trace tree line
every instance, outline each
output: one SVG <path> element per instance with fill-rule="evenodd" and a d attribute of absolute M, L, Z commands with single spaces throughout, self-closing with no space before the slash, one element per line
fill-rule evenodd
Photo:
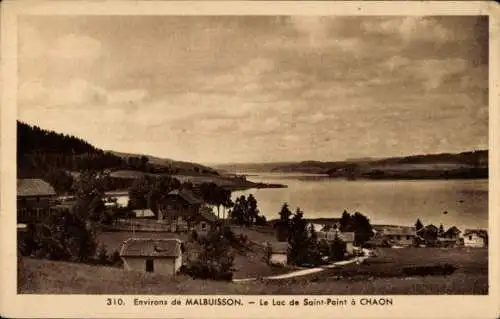
<path fill-rule="evenodd" d="M 17 121 L 17 164 L 18 176 L 22 178 L 42 178 L 51 180 L 57 175 L 56 181 L 61 178 L 62 172 L 77 172 L 89 170 L 101 171 L 110 170 L 132 170 L 156 174 L 175 174 L 182 173 L 181 169 L 170 164 L 163 165 L 150 163 L 149 158 L 143 155 L 122 157 L 95 147 L 83 139 L 71 135 L 58 133 Z M 217 175 L 217 172 L 201 167 L 194 166 L 192 172 L 196 174 L 206 174 Z M 57 185 L 56 190 L 63 192 L 68 192 L 68 188 L 61 188 Z M 120 181 L 112 180 L 116 184 L 120 184 Z M 47 176 L 49 171 L 57 173 L 52 173 Z"/>
<path fill-rule="evenodd" d="M 331 242 L 323 238 L 319 239 L 316 229 L 304 217 L 304 213 L 299 207 L 293 214 L 287 203 L 284 203 L 279 213 L 279 218 L 275 225 L 278 241 L 288 242 L 289 248 L 287 255 L 289 263 L 295 265 L 309 265 L 316 266 L 321 264 L 328 260 L 332 261 L 344 259 L 346 254 L 346 243 L 341 240 L 336 233 L 335 237 Z M 368 218 L 359 212 L 352 214 L 344 211 L 339 222 L 339 232 L 354 232 L 354 245 L 361 246 L 369 240 L 373 235 L 372 227 Z M 271 253 L 270 246 L 267 254 Z"/>

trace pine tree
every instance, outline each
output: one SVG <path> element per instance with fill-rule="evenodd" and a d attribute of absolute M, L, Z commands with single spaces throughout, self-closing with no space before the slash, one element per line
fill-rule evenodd
<path fill-rule="evenodd" d="M 416 223 L 415 224 L 416 231 L 418 231 L 424 227 L 423 224 L 420 219 L 417 219 Z"/>

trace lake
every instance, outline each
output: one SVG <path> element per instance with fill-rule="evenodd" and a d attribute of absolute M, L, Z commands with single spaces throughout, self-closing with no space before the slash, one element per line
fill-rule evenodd
<path fill-rule="evenodd" d="M 299 206 L 303 211 L 306 218 L 331 217 L 340 217 L 344 209 L 351 213 L 358 211 L 368 216 L 373 224 L 392 224 L 413 226 L 418 217 L 425 225 L 432 223 L 438 226 L 442 223 L 445 228 L 455 225 L 463 231 L 464 228 L 488 228 L 488 180 L 409 180 L 385 181 L 365 180 L 349 181 L 338 179 L 332 179 L 325 176 L 307 174 L 267 173 L 250 173 L 248 180 L 255 182 L 287 184 L 288 188 L 256 189 L 234 192 L 233 199 L 242 194 L 254 194 L 258 202 L 259 210 L 268 220 L 278 218 L 278 213 L 283 203 L 287 202 L 293 211 Z"/>

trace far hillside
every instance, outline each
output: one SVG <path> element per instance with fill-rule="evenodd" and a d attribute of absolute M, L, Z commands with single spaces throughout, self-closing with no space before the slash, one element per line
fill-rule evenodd
<path fill-rule="evenodd" d="M 433 179 L 488 178 L 488 150 L 479 150 L 456 153 L 426 154 L 408 156 L 384 158 L 363 158 L 340 161 L 306 161 L 291 163 L 225 164 L 217 167 L 230 171 L 250 172 L 270 172 L 293 173 L 322 174 L 328 175 L 333 178 L 360 179 Z"/>
<path fill-rule="evenodd" d="M 148 161 L 148 164 L 159 169 L 166 168 L 170 172 L 174 174 L 193 175 L 219 175 L 219 172 L 212 168 L 199 164 L 190 162 L 171 160 L 173 159 L 162 158 L 149 155 L 128 153 L 112 151 L 107 151 L 110 153 L 121 158 L 126 161 L 130 161 L 130 159 L 146 157 Z"/>

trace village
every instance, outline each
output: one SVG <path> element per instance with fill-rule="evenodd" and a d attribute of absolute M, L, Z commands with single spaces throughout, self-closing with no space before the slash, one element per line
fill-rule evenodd
<path fill-rule="evenodd" d="M 418 219 L 415 226 L 370 225 L 368 231 L 356 226 L 348 227 L 344 221 L 352 216 L 345 212 L 341 218 L 330 218 L 327 223 L 304 222 L 300 229 L 305 230 L 306 238 L 301 239 L 290 227 L 283 228 L 283 218 L 260 223 L 239 224 L 230 216 L 231 210 L 222 218 L 216 215 L 212 207 L 196 194 L 192 187 L 167 191 L 154 205 L 150 203 L 139 209 L 131 209 L 125 192 L 104 193 L 100 199 L 103 205 L 103 214 L 107 211 L 121 211 L 112 221 L 92 223 L 93 230 L 97 229 L 97 257 L 106 260 L 105 265 L 113 265 L 125 272 L 136 273 L 149 273 L 167 276 L 190 275 L 194 278 L 219 280 L 223 277 L 197 274 L 193 265 L 198 265 L 210 249 L 217 250 L 204 239 L 214 234 L 227 237 L 216 238 L 214 244 L 229 239 L 229 246 L 220 245 L 219 250 L 236 250 L 226 271 L 234 270 L 229 277 L 233 282 L 245 282 L 259 279 L 278 280 L 303 277 L 319 276 L 334 268 L 344 275 L 335 274 L 334 278 L 354 277 L 376 278 L 378 273 L 382 278 L 377 260 L 391 260 L 391 267 L 407 276 L 422 275 L 449 275 L 459 267 L 445 257 L 459 255 L 468 262 L 477 251 L 483 254 L 488 245 L 488 234 L 484 229 L 459 229 L 452 225 L 446 228 L 431 224 L 425 225 Z M 44 180 L 32 178 L 17 180 L 17 210 L 19 246 L 28 232 L 33 232 L 33 225 L 47 223 L 51 216 L 63 211 L 74 211 L 78 196 L 58 196 L 52 186 Z M 293 218 L 304 219 L 299 209 L 293 217 L 285 204 L 282 210 L 287 209 L 285 223 L 297 225 Z M 304 252 L 299 251 L 299 239 L 308 246 L 312 236 L 317 246 L 313 249 L 305 248 Z M 225 258 L 227 252 L 222 251 L 212 257 L 219 261 Z M 47 254 L 40 257 L 58 260 L 53 255 Z M 411 255 L 420 256 L 420 266 Z M 31 257 L 37 258 L 37 252 L 31 252 Z M 357 212 L 354 216 L 363 216 Z"/>

